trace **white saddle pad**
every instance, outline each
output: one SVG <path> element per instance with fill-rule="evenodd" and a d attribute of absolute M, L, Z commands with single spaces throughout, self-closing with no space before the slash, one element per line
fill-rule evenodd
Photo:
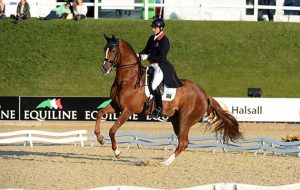
<path fill-rule="evenodd" d="M 162 96 L 162 101 L 170 101 L 174 100 L 176 93 L 176 89 L 178 88 L 169 88 L 164 85 L 164 92 Z M 145 94 L 148 98 L 152 99 L 153 97 L 152 93 L 151 95 L 148 87 L 148 78 L 146 75 L 145 84 Z M 146 74 L 148 70 L 148 66 L 146 69 Z"/>

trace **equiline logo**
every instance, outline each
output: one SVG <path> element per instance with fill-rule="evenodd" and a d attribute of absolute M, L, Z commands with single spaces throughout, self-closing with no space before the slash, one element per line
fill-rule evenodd
<path fill-rule="evenodd" d="M 36 110 L 24 110 L 24 119 L 27 120 L 37 120 L 41 121 L 46 120 L 77 120 L 77 112 L 76 110 L 72 110 L 64 111 L 61 103 L 61 99 L 57 98 L 53 98 L 55 99 L 48 99 L 43 101 L 36 106 Z"/>
<path fill-rule="evenodd" d="M 61 103 L 61 99 L 48 99 L 44 101 L 39 104 L 36 108 L 37 109 L 42 108 L 57 109 L 61 109 L 59 110 L 63 109 L 63 107 Z"/>
<path fill-rule="evenodd" d="M 2 105 L 0 105 L 0 120 L 15 120 L 16 118 L 16 110 L 10 110 L 2 109 Z"/>
<path fill-rule="evenodd" d="M 101 109 L 105 108 L 107 106 L 111 103 L 112 99 L 108 99 L 110 100 L 107 100 L 101 103 L 97 108 L 98 110 Z"/>

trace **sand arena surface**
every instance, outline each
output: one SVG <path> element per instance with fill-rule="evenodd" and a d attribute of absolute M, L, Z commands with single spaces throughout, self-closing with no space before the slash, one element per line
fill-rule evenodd
<path fill-rule="evenodd" d="M 47 144 L 25 147 L 21 144 L 0 146 L 0 188 L 48 189 L 84 189 L 115 185 L 127 185 L 160 188 L 181 188 L 221 182 L 231 182 L 260 185 L 280 185 L 300 182 L 300 158 L 293 156 L 274 156 L 270 155 L 264 156 L 260 153 L 255 157 L 251 151 L 245 153 L 239 152 L 224 152 L 218 148 L 216 154 L 212 154 L 212 149 L 187 149 L 169 166 L 159 166 L 155 163 L 162 161 L 172 154 L 172 147 L 164 151 L 162 147 L 143 147 L 139 149 L 133 144 L 129 150 L 125 145 L 119 145 L 122 155 L 121 159 L 116 160 L 109 145 L 101 146 L 97 144 L 92 148 L 88 142 L 86 147 L 75 147 L 71 144 L 59 145 Z M 29 129 L 58 132 L 84 129 L 94 131 L 94 122 L 27 122 L 23 123 L 15 122 L 0 122 L 0 132 L 6 132 Z M 300 125 L 278 124 L 241 124 L 240 128 L 246 138 L 259 137 L 267 137 L 279 140 L 288 134 L 295 134 L 300 132 Z M 149 134 L 159 134 L 174 133 L 169 123 L 143 123 L 127 122 L 118 132 L 133 131 Z M 197 123 L 190 132 L 190 136 L 202 136 L 210 135 L 210 130 Z M 108 132 L 111 122 L 104 122 L 103 131 Z M 148 166 L 141 166 L 141 161 L 153 163 Z"/>

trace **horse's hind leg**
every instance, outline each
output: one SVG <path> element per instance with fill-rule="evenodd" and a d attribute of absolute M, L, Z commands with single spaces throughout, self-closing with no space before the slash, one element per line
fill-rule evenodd
<path fill-rule="evenodd" d="M 169 118 L 173 126 L 173 129 L 177 137 L 178 137 L 179 133 L 179 119 L 178 115 L 179 115 L 177 110 L 173 116 Z"/>
<path fill-rule="evenodd" d="M 101 135 L 100 134 L 100 125 L 102 116 L 109 113 L 114 113 L 115 111 L 110 104 L 109 105 L 102 109 L 98 111 L 95 127 L 95 128 L 94 132 L 97 138 L 98 142 L 102 145 L 104 144 L 105 140 L 103 136 Z"/>
<path fill-rule="evenodd" d="M 187 148 L 189 143 L 188 138 L 189 131 L 191 127 L 199 121 L 198 114 L 194 114 L 192 113 L 188 115 L 184 115 L 179 113 L 178 116 L 178 117 L 173 118 L 172 122 L 174 130 L 178 138 L 178 145 L 174 153 L 166 160 L 161 163 L 164 165 L 170 165 L 175 159 L 179 154 Z"/>
<path fill-rule="evenodd" d="M 183 131 L 180 131 L 178 137 L 178 145 L 174 153 L 166 160 L 161 163 L 164 165 L 170 165 L 181 152 L 185 150 L 188 145 L 189 141 L 188 143 L 188 136 L 189 128 L 188 126 L 187 130 Z"/>

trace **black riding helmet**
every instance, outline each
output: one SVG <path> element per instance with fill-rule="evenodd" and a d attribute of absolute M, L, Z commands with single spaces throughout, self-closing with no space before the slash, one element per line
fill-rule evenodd
<path fill-rule="evenodd" d="M 157 27 L 162 28 L 160 27 L 164 28 L 165 26 L 164 20 L 160 18 L 158 18 L 154 20 L 153 21 L 151 25 L 151 27 L 154 27 L 152 28 Z"/>

